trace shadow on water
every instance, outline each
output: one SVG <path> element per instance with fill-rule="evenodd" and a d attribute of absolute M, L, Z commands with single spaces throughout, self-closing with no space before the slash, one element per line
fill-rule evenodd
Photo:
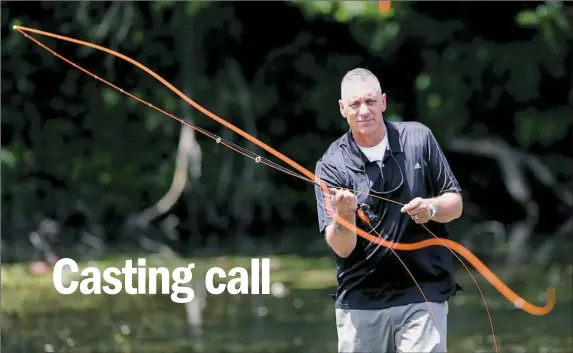
<path fill-rule="evenodd" d="M 16 307 L 3 308 L 2 316 L 2 352 L 154 352 L 161 353 L 198 352 L 336 352 L 336 329 L 331 298 L 327 289 L 282 290 L 275 287 L 271 296 L 231 295 L 207 295 L 200 330 L 192 330 L 188 322 L 185 305 L 173 303 L 167 295 L 131 296 L 126 294 L 90 296 L 73 295 L 65 296 L 48 289 L 43 293 L 28 294 Z M 572 347 L 571 300 L 559 303 L 552 313 L 543 317 L 537 317 L 512 309 L 504 303 L 493 305 L 492 315 L 500 349 L 506 352 L 570 352 Z M 450 352 L 474 351 L 494 352 L 490 328 L 482 303 L 465 292 L 450 303 L 448 339 Z"/>

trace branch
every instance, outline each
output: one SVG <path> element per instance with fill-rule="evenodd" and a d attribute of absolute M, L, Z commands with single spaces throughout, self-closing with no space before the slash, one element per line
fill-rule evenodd
<path fill-rule="evenodd" d="M 506 261 L 507 267 L 514 267 L 519 263 L 525 253 L 524 248 L 527 241 L 531 235 L 535 224 L 538 220 L 538 206 L 536 202 L 532 200 L 530 187 L 526 180 L 523 172 L 522 157 L 520 153 L 516 153 L 510 146 L 501 141 L 481 139 L 483 140 L 474 140 L 463 138 L 458 138 L 453 140 L 449 146 L 454 151 L 476 155 L 497 160 L 499 166 L 502 173 L 501 177 L 506 188 L 511 197 L 525 208 L 527 214 L 523 220 L 515 225 L 509 234 L 508 245 L 508 255 Z"/>
<path fill-rule="evenodd" d="M 195 138 L 194 130 L 187 126 L 182 125 L 181 127 L 178 147 L 176 155 L 175 171 L 173 177 L 172 182 L 168 191 L 157 203 L 141 212 L 136 218 L 135 225 L 141 229 L 147 228 L 151 222 L 169 211 L 181 196 L 188 182 L 188 174 L 190 169 L 190 165 L 200 164 L 201 154 L 199 146 Z M 195 168 L 193 174 L 197 174 L 197 168 Z"/>
<path fill-rule="evenodd" d="M 233 60 L 227 60 L 228 72 L 234 89 L 237 93 L 237 97 L 240 110 L 240 114 L 244 122 L 245 130 L 252 135 L 257 135 L 255 119 L 252 109 L 252 102 L 249 88 L 242 75 L 240 67 L 237 61 Z M 235 214 L 239 216 L 240 224 L 245 225 L 249 223 L 254 219 L 254 215 L 252 207 L 246 208 L 244 202 L 244 188 L 239 188 L 238 191 L 243 193 L 242 197 L 234 198 Z M 257 164 L 243 160 L 244 166 L 242 169 L 242 182 L 255 183 L 258 185 L 262 185 L 257 176 L 260 172 L 267 171 L 263 167 L 261 170 Z M 252 151 L 254 144 L 249 142 L 247 148 Z M 251 200 L 253 195 L 248 195 Z"/>
<path fill-rule="evenodd" d="M 524 153 L 519 153 L 520 157 L 524 164 L 528 166 L 530 171 L 534 174 L 538 181 L 554 193 L 555 196 L 567 206 L 573 207 L 573 193 L 568 189 L 559 184 L 549 169 L 538 158 L 533 155 Z"/>
<path fill-rule="evenodd" d="M 538 247 L 536 251 L 535 257 L 533 262 L 538 266 L 542 266 L 546 264 L 551 258 L 552 253 L 555 251 L 556 247 L 560 245 L 560 242 L 570 236 L 573 231 L 573 217 L 568 219 L 565 223 L 563 223 L 557 231 L 554 236 L 544 241 L 541 246 Z"/>
<path fill-rule="evenodd" d="M 461 240 L 460 243 L 469 249 L 475 249 L 474 243 L 474 239 L 477 235 L 482 236 L 485 234 L 491 234 L 493 242 L 492 246 L 494 252 L 497 250 L 502 249 L 502 246 L 505 241 L 507 234 L 504 226 L 501 222 L 495 221 L 486 221 L 473 226 L 465 235 Z M 489 247 L 488 250 L 492 250 Z"/>
<path fill-rule="evenodd" d="M 573 196 L 571 192 L 557 182 L 550 170 L 535 156 L 525 152 L 514 149 L 505 143 L 497 140 L 474 140 L 462 138 L 458 138 L 453 140 L 448 147 L 454 151 L 482 156 L 497 160 L 501 171 L 504 184 L 511 196 L 525 208 L 527 215 L 522 221 L 515 225 L 509 235 L 507 266 L 514 269 L 525 254 L 524 248 L 528 239 L 531 235 L 538 220 L 538 204 L 531 199 L 531 187 L 526 181 L 524 171 L 528 169 L 539 182 L 553 192 L 558 199 L 570 208 L 573 204 Z M 536 255 L 536 260 L 538 264 L 545 262 L 548 258 L 551 251 L 555 248 L 556 244 L 565 234 L 569 234 L 573 226 L 573 221 L 570 217 L 559 229 L 554 237 L 546 241 Z M 498 228 L 496 233 L 500 234 Z M 469 238 L 473 238 L 473 233 Z"/>
<path fill-rule="evenodd" d="M 502 178 L 505 186 L 512 197 L 517 201 L 521 203 L 527 202 L 531 196 L 527 183 L 521 169 L 521 159 L 518 153 L 515 153 L 509 145 L 501 141 L 483 139 L 481 140 L 475 140 L 463 138 L 456 138 L 450 143 L 449 148 L 457 152 L 472 154 L 497 160 L 502 173 Z"/>

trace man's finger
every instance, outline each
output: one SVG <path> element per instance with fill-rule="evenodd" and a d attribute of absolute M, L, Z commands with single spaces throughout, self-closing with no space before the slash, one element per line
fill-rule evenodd
<path fill-rule="evenodd" d="M 412 216 L 413 217 L 418 216 L 416 217 L 421 217 L 423 216 L 425 212 L 422 210 L 418 208 L 416 208 L 416 209 L 408 211 L 408 215 Z"/>
<path fill-rule="evenodd" d="M 418 224 L 426 222 L 425 221 L 425 216 L 421 213 L 413 215 L 411 217 L 414 222 Z"/>
<path fill-rule="evenodd" d="M 338 203 L 340 201 L 341 193 L 342 190 L 340 189 L 341 190 L 334 188 L 330 188 L 329 190 L 329 194 L 333 197 L 331 198 L 334 203 Z"/>
<path fill-rule="evenodd" d="M 339 200 L 342 200 L 342 191 L 341 193 L 340 191 L 335 194 L 337 195 L 333 197 L 335 198 L 337 203 L 341 201 Z"/>
<path fill-rule="evenodd" d="M 409 215 L 424 214 L 426 213 L 428 209 L 423 206 L 425 205 L 421 204 L 417 206 L 408 210 L 407 212 Z"/>
<path fill-rule="evenodd" d="M 420 210 L 416 207 L 417 208 L 412 208 L 408 210 L 407 209 L 407 214 L 411 216 L 420 212 Z"/>
<path fill-rule="evenodd" d="M 402 213 L 407 212 L 418 207 L 422 204 L 423 200 L 421 198 L 417 198 L 407 203 L 409 204 L 404 205 L 401 210 Z"/>
<path fill-rule="evenodd" d="M 402 207 L 401 212 L 403 213 L 408 212 L 415 208 L 417 206 L 412 202 L 410 202 Z"/>

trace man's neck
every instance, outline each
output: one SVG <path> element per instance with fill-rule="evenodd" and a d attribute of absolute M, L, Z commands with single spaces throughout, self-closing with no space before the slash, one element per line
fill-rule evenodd
<path fill-rule="evenodd" d="M 357 136 L 353 130 L 352 134 L 354 139 L 357 144 L 362 147 L 373 147 L 381 143 L 386 135 L 387 131 L 385 124 L 383 123 L 381 127 L 376 132 L 369 136 Z"/>

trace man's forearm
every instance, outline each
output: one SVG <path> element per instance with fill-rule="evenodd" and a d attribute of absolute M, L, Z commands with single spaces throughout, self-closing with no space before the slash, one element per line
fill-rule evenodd
<path fill-rule="evenodd" d="M 330 247 L 335 251 L 337 255 L 344 258 L 349 256 L 355 247 L 356 245 L 357 237 L 355 231 L 347 228 L 335 219 L 326 229 L 326 240 Z M 355 214 L 354 212 L 344 215 L 337 214 L 342 218 L 355 227 Z"/>
<path fill-rule="evenodd" d="M 445 193 L 435 198 L 428 199 L 436 208 L 436 213 L 432 219 L 434 221 L 442 223 L 447 223 L 452 221 L 458 218 L 462 215 L 463 207 L 463 203 L 461 195 L 457 193 Z"/>

